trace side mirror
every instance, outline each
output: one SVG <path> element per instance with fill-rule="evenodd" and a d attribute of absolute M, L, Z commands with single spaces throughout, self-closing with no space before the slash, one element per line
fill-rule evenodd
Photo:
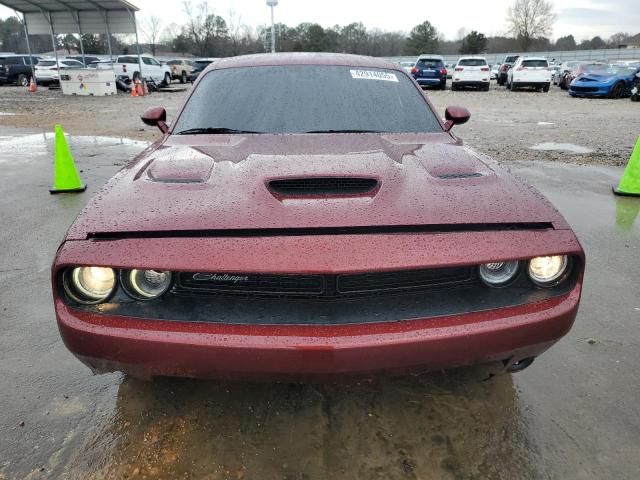
<path fill-rule="evenodd" d="M 463 107 L 451 106 L 446 108 L 445 113 L 445 131 L 450 131 L 453 126 L 463 124 L 469 120 L 471 115 L 469 111 Z"/>
<path fill-rule="evenodd" d="M 163 134 L 167 133 L 169 129 L 168 125 L 166 124 L 166 120 L 167 116 L 165 108 L 161 107 L 154 107 L 145 111 L 141 118 L 143 122 L 147 125 L 151 126 L 155 126 L 159 128 Z"/>

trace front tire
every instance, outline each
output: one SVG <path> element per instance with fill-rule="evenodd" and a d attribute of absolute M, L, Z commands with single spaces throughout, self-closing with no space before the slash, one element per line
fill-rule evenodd
<path fill-rule="evenodd" d="M 162 81 L 162 86 L 165 87 L 167 87 L 171 85 L 171 74 L 167 73 L 165 73 L 163 83 Z"/>
<path fill-rule="evenodd" d="M 550 85 L 546 85 L 546 86 L 542 88 L 542 92 L 547 93 L 548 93 L 550 89 Z"/>
<path fill-rule="evenodd" d="M 610 93 L 609 98 L 614 99 L 619 99 L 624 97 L 625 95 L 625 87 L 624 83 L 620 82 L 619 81 L 612 89 Z"/>

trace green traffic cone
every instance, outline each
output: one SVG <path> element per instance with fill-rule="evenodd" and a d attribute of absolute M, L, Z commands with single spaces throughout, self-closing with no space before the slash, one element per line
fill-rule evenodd
<path fill-rule="evenodd" d="M 76 192 L 82 192 L 86 190 L 86 184 L 83 184 L 80 178 L 63 132 L 61 125 L 55 125 L 55 152 L 54 175 L 54 185 L 50 192 L 52 194 Z"/>
<path fill-rule="evenodd" d="M 618 187 L 613 189 L 615 194 L 625 196 L 635 196 L 640 197 L 640 137 L 639 137 L 629 161 L 625 170 L 622 178 Z"/>

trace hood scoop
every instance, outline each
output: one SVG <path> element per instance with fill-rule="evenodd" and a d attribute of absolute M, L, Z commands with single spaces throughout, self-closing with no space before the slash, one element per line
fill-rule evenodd
<path fill-rule="evenodd" d="M 303 177 L 301 178 L 292 178 L 272 180 L 268 182 L 268 188 L 276 197 L 338 197 L 361 196 L 371 195 L 377 191 L 379 187 L 379 183 L 377 179 L 373 178 L 351 177 Z"/>

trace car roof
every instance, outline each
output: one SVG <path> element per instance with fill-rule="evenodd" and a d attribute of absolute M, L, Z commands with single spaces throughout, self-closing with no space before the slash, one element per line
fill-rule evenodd
<path fill-rule="evenodd" d="M 525 56 L 518 58 L 524 60 L 522 61 L 529 60 L 542 60 L 547 61 L 549 60 L 545 57 L 528 56 Z"/>
<path fill-rule="evenodd" d="M 346 54 L 324 53 L 290 52 L 292 53 L 274 53 L 246 55 L 221 59 L 212 64 L 211 69 L 221 69 L 247 67 L 264 66 L 305 65 L 345 66 L 363 68 L 380 68 L 405 71 L 392 62 L 388 60 L 359 55 Z"/>
<path fill-rule="evenodd" d="M 418 58 L 418 60 L 423 59 L 436 59 L 443 60 L 443 56 L 439 55 L 421 54 Z"/>
<path fill-rule="evenodd" d="M 480 56 L 461 56 L 458 60 L 458 62 L 462 60 L 476 59 L 481 60 L 485 60 L 486 62 L 486 57 Z"/>

